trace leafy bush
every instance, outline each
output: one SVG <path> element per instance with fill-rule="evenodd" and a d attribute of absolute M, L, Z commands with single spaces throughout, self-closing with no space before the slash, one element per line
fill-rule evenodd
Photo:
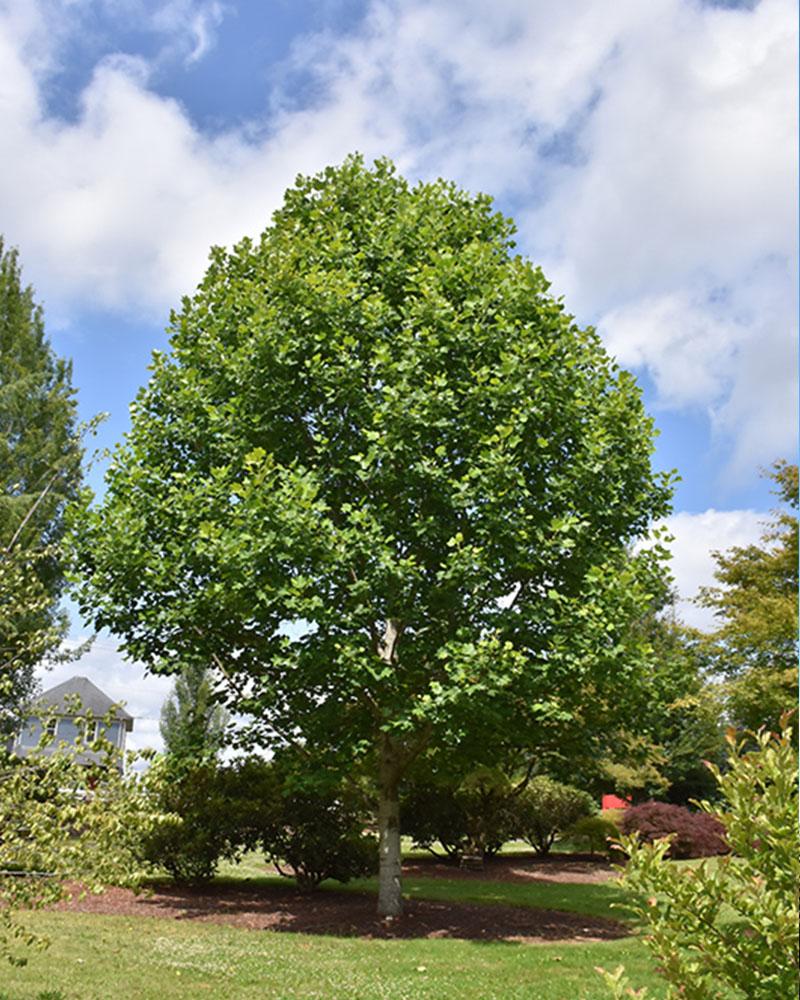
<path fill-rule="evenodd" d="M 482 767 L 467 774 L 460 782 L 419 779 L 407 786 L 401 802 L 401 831 L 413 839 L 414 845 L 436 853 L 434 845 L 437 841 L 449 857 L 456 861 L 469 853 L 479 859 L 494 856 L 505 842 L 516 837 L 515 803 L 510 781 L 500 770 Z"/>
<path fill-rule="evenodd" d="M 255 846 L 265 826 L 269 825 L 278 808 L 280 793 L 278 781 L 269 763 L 259 759 L 250 759 L 224 767 L 209 757 L 194 761 L 166 756 L 153 767 L 146 778 L 151 797 L 163 814 L 161 821 L 148 832 L 141 842 L 140 851 L 144 859 L 167 870 L 177 882 L 196 884 L 213 879 L 220 858 L 234 859 L 242 848 Z"/>
<path fill-rule="evenodd" d="M 62 746 L 51 752 L 35 752 L 22 759 L 0 752 L 0 960 L 24 966 L 26 947 L 47 945 L 45 941 L 19 923 L 18 911 L 52 904 L 69 895 L 71 883 L 79 882 L 96 892 L 111 884 L 135 887 L 150 871 L 142 865 L 136 849 L 144 831 L 159 820 L 136 772 L 122 776 L 120 751 L 103 739 L 88 743 L 80 733 L 74 746 Z M 88 766 L 79 762 L 82 751 L 91 751 L 98 758 Z M 45 726 L 38 750 L 43 750 L 48 738 Z M 51 875 L 42 879 L 40 872 Z"/>
<path fill-rule="evenodd" d="M 287 865 L 302 891 L 313 891 L 322 880 L 331 879 L 344 883 L 354 878 L 375 874 L 378 867 L 378 851 L 375 837 L 364 832 L 363 816 L 355 804 L 332 792 L 294 792 L 284 797 L 280 818 L 262 833 L 265 853 L 283 875 L 282 866 Z"/>
<path fill-rule="evenodd" d="M 593 810 L 593 799 L 585 792 L 542 775 L 532 779 L 514 802 L 514 824 L 516 834 L 532 846 L 537 855 L 546 855 L 550 850 L 557 836 L 581 818 L 589 816 Z"/>
<path fill-rule="evenodd" d="M 732 855 L 688 867 L 666 862 L 668 842 L 642 843 L 637 835 L 622 836 L 622 845 L 631 857 L 620 881 L 645 929 L 645 940 L 669 984 L 668 1000 L 715 1000 L 722 996 L 736 1000 L 778 1000 L 799 995 L 800 973 L 797 938 L 800 873 L 800 832 L 798 828 L 798 755 L 787 726 L 780 735 L 759 732 L 755 743 L 728 738 L 731 754 L 729 771 L 723 775 L 717 767 L 710 767 L 723 796 L 725 812 L 719 815 Z M 615 998 L 648 996 L 647 990 L 633 991 L 621 966 L 613 973 L 603 972 Z M 703 812 L 712 813 L 714 807 L 703 801 Z"/>
<path fill-rule="evenodd" d="M 465 810 L 467 851 L 479 859 L 495 856 L 505 842 L 515 837 L 516 818 L 514 813 L 515 799 L 511 783 L 503 772 L 495 768 L 481 767 L 467 774 L 456 791 L 456 797 Z"/>
<path fill-rule="evenodd" d="M 427 850 L 437 856 L 434 845 L 438 843 L 449 858 L 458 862 L 468 843 L 468 822 L 464 803 L 456 796 L 454 789 L 420 781 L 408 785 L 400 804 L 401 833 L 412 838 L 415 847 Z"/>
<path fill-rule="evenodd" d="M 585 845 L 591 854 L 613 854 L 614 851 L 609 842 L 617 839 L 620 833 L 619 828 L 615 822 L 607 816 L 596 815 L 581 817 L 567 832 L 568 838 L 576 843 Z"/>
<path fill-rule="evenodd" d="M 154 803 L 164 814 L 160 822 L 147 832 L 140 845 L 141 857 L 148 862 L 163 868 L 178 882 L 195 884 L 207 881 L 214 876 L 220 857 L 232 854 L 232 842 L 235 838 L 219 765 L 212 760 L 194 764 L 184 761 L 178 763 L 166 758 L 156 763 L 148 775 L 148 786 Z"/>
<path fill-rule="evenodd" d="M 649 802 L 624 810 L 619 829 L 625 834 L 638 833 L 641 840 L 647 843 L 666 837 L 671 838 L 666 856 L 678 859 L 705 857 L 727 853 L 728 848 L 724 836 L 724 826 L 716 817 L 704 812 L 693 813 L 684 807 L 663 802 Z"/>

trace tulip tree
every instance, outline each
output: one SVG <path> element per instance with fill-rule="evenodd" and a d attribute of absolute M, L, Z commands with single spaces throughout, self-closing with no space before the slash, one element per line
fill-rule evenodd
<path fill-rule="evenodd" d="M 335 760 L 344 768 L 371 762 L 378 794 L 381 869 L 379 913 L 391 916 L 401 911 L 398 789 L 409 763 L 427 747 L 504 730 L 530 742 L 538 724 L 568 723 L 581 699 L 624 692 L 642 659 L 627 627 L 646 599 L 640 566 L 626 554 L 631 543 L 668 509 L 669 483 L 650 469 L 653 431 L 633 378 L 607 358 L 593 329 L 580 329 L 551 294 L 540 270 L 513 252 L 513 226 L 484 195 L 473 196 L 444 181 L 409 186 L 386 160 L 369 169 L 354 156 L 340 166 L 297 181 L 258 242 L 246 239 L 229 252 L 215 248 L 200 288 L 171 319 L 171 352 L 154 354 L 151 379 L 132 407 L 132 429 L 111 460 L 104 500 L 75 517 L 76 594 L 86 614 L 121 637 L 128 654 L 165 673 L 193 660 L 217 667 L 231 708 L 249 714 L 259 739 Z"/>

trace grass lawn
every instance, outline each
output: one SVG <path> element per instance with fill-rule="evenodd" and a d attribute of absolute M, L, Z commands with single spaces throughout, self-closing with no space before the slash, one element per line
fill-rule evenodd
<path fill-rule="evenodd" d="M 650 986 L 657 998 L 664 994 L 643 946 L 636 940 L 573 944 L 476 943 L 451 939 L 398 941 L 352 939 L 252 931 L 216 925 L 148 918 L 37 912 L 26 917 L 30 927 L 49 936 L 52 944 L 46 952 L 31 952 L 28 966 L 0 970 L 1 1000 L 33 1000 L 44 991 L 60 991 L 65 1000 L 106 1000 L 121 995 L 143 1000 L 194 1000 L 199 997 L 283 1000 L 294 998 L 329 1000 L 543 1000 L 607 1000 L 607 993 L 593 966 L 625 964 L 635 984 Z"/>
<path fill-rule="evenodd" d="M 403 876 L 403 893 L 412 898 L 478 903 L 499 904 L 561 910 L 608 918 L 620 921 L 624 919 L 624 912 L 611 908 L 612 903 L 623 902 L 623 894 L 613 885 L 605 883 L 585 884 L 544 882 L 518 883 L 438 877 Z M 377 893 L 377 878 L 351 882 L 344 888 Z"/>
<path fill-rule="evenodd" d="M 403 892 L 407 897 L 468 903 L 488 903 L 562 910 L 624 921 L 625 911 L 611 906 L 624 901 L 624 894 L 612 883 L 564 883 L 536 881 L 517 883 L 490 880 L 403 875 Z M 220 879 L 224 881 L 239 881 L 245 877 L 251 884 L 286 883 L 280 876 L 264 875 L 264 863 L 260 855 L 248 855 L 237 865 L 221 864 Z M 343 886 L 334 882 L 324 883 L 320 891 L 324 891 L 326 887 L 333 889 L 377 893 L 377 878 L 355 880 Z"/>
<path fill-rule="evenodd" d="M 72 913 L 26 913 L 25 924 L 50 938 L 51 945 L 45 952 L 31 951 L 26 968 L 0 968 L 0 1000 L 104 1000 L 122 994 L 141 1000 L 167 1000 L 198 997 L 285 1000 L 295 998 L 329 1000 L 539 1000 L 607 1000 L 608 994 L 594 967 L 625 964 L 633 984 L 649 986 L 655 998 L 663 997 L 664 989 L 641 942 L 633 939 L 597 942 L 527 944 L 449 939 L 376 940 L 250 930 L 195 921 Z M 404 892 L 412 898 L 557 909 L 620 920 L 623 913 L 610 906 L 622 897 L 613 883 L 518 882 L 409 875 L 404 877 Z M 278 876 L 265 875 L 262 857 L 253 853 L 236 865 L 221 865 L 220 878 L 223 882 L 286 883 Z M 375 878 L 349 883 L 350 891 L 376 893 Z"/>

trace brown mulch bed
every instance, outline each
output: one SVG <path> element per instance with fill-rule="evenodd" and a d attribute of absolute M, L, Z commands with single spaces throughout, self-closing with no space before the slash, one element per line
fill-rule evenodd
<path fill-rule="evenodd" d="M 383 922 L 375 916 L 375 895 L 327 890 L 304 896 L 291 886 L 248 886 L 212 885 L 197 889 L 165 885 L 155 887 L 151 894 L 136 895 L 127 890 L 112 888 L 99 895 L 75 896 L 71 901 L 60 904 L 58 908 L 81 912 L 130 916 L 146 916 L 224 924 L 251 929 L 368 938 L 456 938 L 491 941 L 499 940 L 524 942 L 563 940 L 597 941 L 624 937 L 628 929 L 613 921 L 566 912 L 497 905 L 478 905 L 414 899 L 408 902 L 401 919 Z"/>

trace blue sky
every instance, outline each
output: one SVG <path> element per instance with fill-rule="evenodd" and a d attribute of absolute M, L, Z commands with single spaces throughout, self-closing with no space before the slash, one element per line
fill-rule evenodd
<path fill-rule="evenodd" d="M 655 462 L 681 473 L 672 519 L 675 576 L 686 600 L 711 576 L 710 550 L 755 539 L 772 499 L 757 469 L 797 450 L 797 13 L 792 0 L 728 3 L 693 0 L 531 0 L 362 0 L 0 0 L 0 227 L 45 306 L 49 333 L 57 353 L 72 356 L 83 415 L 109 411 L 97 443 L 111 446 L 126 428 L 128 404 L 146 377 L 150 351 L 164 347 L 167 313 L 199 282 L 210 247 L 261 231 L 297 172 L 310 173 L 359 149 L 369 158 L 389 154 L 409 178 L 449 177 L 472 190 L 485 190 L 518 222 L 520 251 L 539 263 L 580 323 L 597 325 L 609 350 L 638 376 L 660 432 Z M 158 704 L 168 685 L 120 662 L 112 637 L 103 637 L 80 669 L 141 716 L 139 733 L 154 736 Z M 699 610 L 683 603 L 686 619 L 704 623 Z"/>

